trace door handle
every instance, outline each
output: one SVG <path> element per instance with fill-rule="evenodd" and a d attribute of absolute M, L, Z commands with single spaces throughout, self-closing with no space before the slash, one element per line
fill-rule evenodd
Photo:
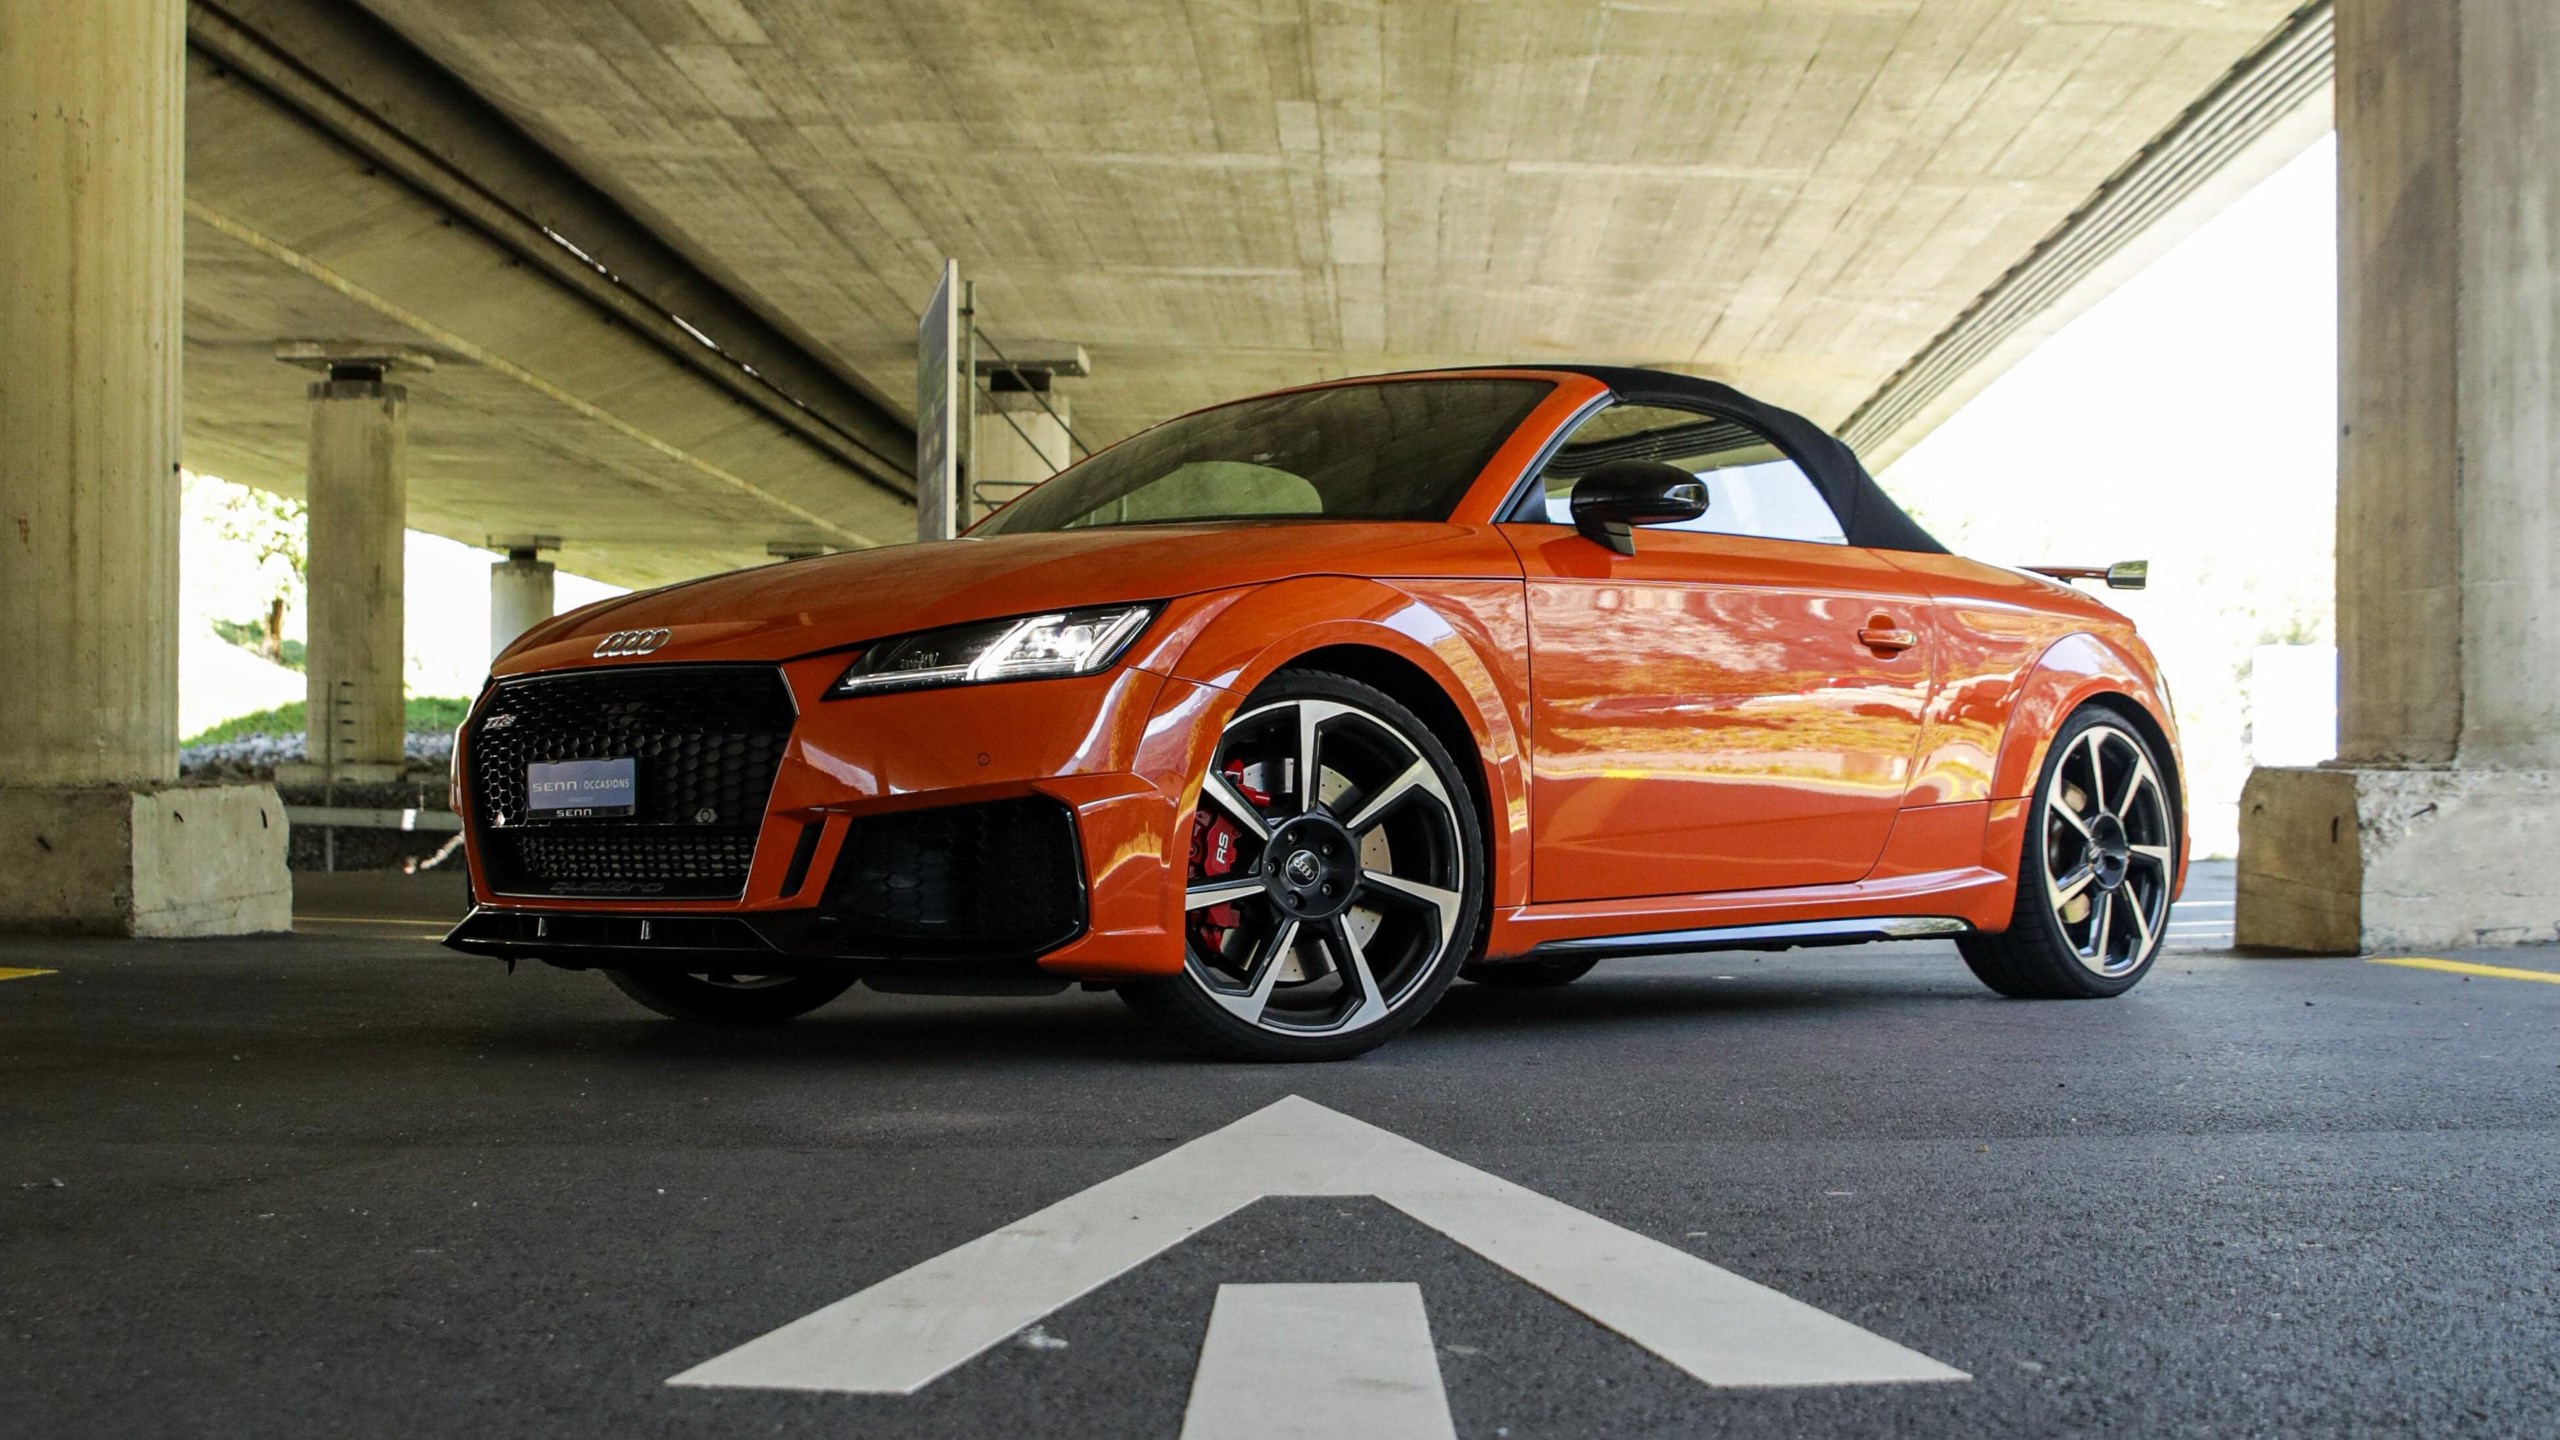
<path fill-rule="evenodd" d="M 1897 626 L 1889 616 L 1878 615 L 1856 633 L 1860 644 L 1873 650 L 1898 654 L 1919 644 L 1918 636 L 1910 630 Z"/>

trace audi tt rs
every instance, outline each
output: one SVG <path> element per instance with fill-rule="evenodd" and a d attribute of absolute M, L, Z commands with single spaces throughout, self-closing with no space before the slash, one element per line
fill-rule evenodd
<path fill-rule="evenodd" d="M 1953 557 L 1876 485 L 1849 448 L 1805 419 L 1712 382 L 1646 370 L 1544 367 L 1425 372 L 1323 384 L 1218 405 L 1149 429 L 1066 470 L 952 540 L 814 557 L 622 597 L 541 624 L 505 652 L 457 738 L 454 775 L 475 905 L 447 942 L 465 951 L 599 971 L 645 1006 L 688 1021 L 773 1022 L 819 1007 L 858 982 L 889 990 L 1027 994 L 1106 986 L 1175 1038 L 1226 1057 L 1329 1060 L 1363 1052 L 1415 1024 L 1453 983 L 1559 986 L 1613 957 L 1944 936 L 1990 989 L 2017 998 L 2119 995 L 2155 962 L 2186 864 L 2176 733 L 2155 659 L 2125 617 L 2060 578 Z"/>

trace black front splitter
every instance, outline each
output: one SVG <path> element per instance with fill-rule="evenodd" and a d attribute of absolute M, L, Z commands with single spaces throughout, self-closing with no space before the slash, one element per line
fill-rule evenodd
<path fill-rule="evenodd" d="M 1034 955 L 964 955 L 925 957 L 889 954 L 850 940 L 840 919 L 815 910 L 740 915 L 580 913 L 510 909 L 483 904 L 475 907 L 443 940 L 450 949 L 514 961 L 528 958 L 565 969 L 653 969 L 697 973 L 706 969 L 776 975 L 820 975 L 859 979 L 880 989 L 906 993 L 991 994 L 1055 994 L 1074 982 L 1038 968 Z"/>

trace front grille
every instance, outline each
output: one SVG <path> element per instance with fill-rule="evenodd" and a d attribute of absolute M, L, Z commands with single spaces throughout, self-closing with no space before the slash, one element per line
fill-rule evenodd
<path fill-rule="evenodd" d="M 668 829 L 602 833 L 597 830 L 535 827 L 510 834 L 517 873 L 553 893 L 628 894 L 718 894 L 738 890 L 753 859 L 756 837 L 752 830 L 705 833 Z"/>
<path fill-rule="evenodd" d="M 643 666 L 528 677 L 502 682 L 474 722 L 470 748 L 471 799 L 493 888 L 502 894 L 688 897 L 733 897 L 743 893 L 765 807 L 797 712 L 780 672 L 765 666 Z M 526 767 L 531 763 L 625 757 L 635 760 L 635 812 L 629 818 L 554 820 L 528 814 L 525 797 Z"/>
<path fill-rule="evenodd" d="M 861 818 L 852 822 L 825 891 L 824 912 L 837 923 L 847 952 L 893 957 L 1032 955 L 1053 948 L 1078 934 L 1084 923 L 1084 887 L 1073 817 L 1064 805 L 1042 797 Z"/>

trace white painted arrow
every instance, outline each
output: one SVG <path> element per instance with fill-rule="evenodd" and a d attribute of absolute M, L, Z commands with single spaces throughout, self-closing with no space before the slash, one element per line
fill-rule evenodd
<path fill-rule="evenodd" d="M 1722 1386 L 1835 1385 L 1967 1379 L 1966 1374 L 1732 1272 L 1299 1097 L 1293 1096 L 674 1376 L 668 1384 L 890 1394 L 909 1394 L 1044 1317 L 1264 1197 L 1375 1196 L 1707 1384 Z"/>
<path fill-rule="evenodd" d="M 1419 1286 L 1415 1284 L 1223 1284 L 1216 1295 L 1179 1440 L 1457 1440 Z"/>

